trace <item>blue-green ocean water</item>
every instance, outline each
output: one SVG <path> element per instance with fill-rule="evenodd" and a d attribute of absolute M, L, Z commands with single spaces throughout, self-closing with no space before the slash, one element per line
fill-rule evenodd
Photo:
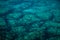
<path fill-rule="evenodd" d="M 0 40 L 60 40 L 60 0 L 0 0 Z"/>

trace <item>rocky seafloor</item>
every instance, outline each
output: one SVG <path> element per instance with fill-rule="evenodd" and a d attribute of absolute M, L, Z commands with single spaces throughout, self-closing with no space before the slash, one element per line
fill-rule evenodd
<path fill-rule="evenodd" d="M 0 0 L 0 40 L 60 40 L 60 0 Z"/>

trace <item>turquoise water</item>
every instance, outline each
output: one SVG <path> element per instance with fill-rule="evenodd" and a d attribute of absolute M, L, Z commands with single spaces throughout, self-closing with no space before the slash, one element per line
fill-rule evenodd
<path fill-rule="evenodd" d="M 0 0 L 0 40 L 60 40 L 60 0 Z"/>

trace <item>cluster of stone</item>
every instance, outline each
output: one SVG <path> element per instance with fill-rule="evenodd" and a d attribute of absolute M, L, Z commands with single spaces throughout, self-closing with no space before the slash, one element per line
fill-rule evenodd
<path fill-rule="evenodd" d="M 60 9 L 59 0 L 0 0 L 0 40 L 60 40 Z"/>

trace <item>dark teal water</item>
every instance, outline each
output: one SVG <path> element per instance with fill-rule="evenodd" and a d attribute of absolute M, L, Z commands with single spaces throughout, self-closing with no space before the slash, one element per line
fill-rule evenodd
<path fill-rule="evenodd" d="M 0 40 L 60 40 L 60 0 L 0 0 Z"/>

